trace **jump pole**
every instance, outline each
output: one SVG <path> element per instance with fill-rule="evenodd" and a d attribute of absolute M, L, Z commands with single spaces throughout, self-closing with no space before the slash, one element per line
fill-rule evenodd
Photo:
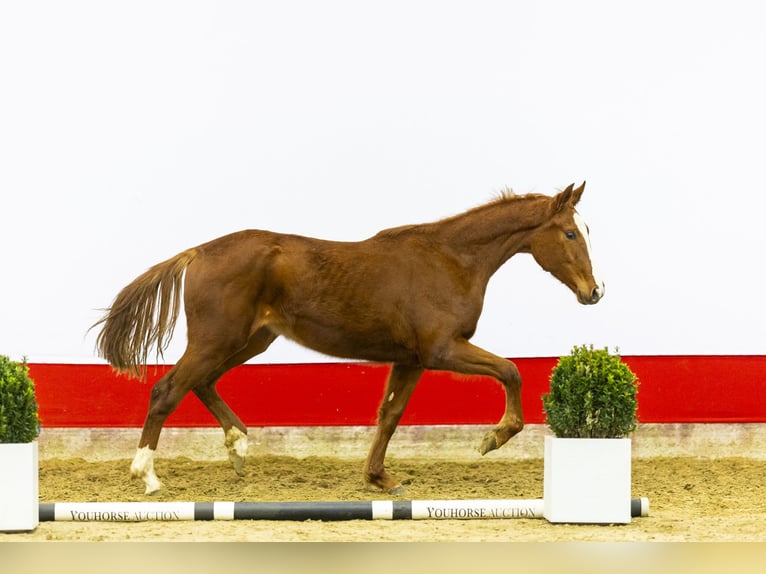
<path fill-rule="evenodd" d="M 331 521 L 360 520 L 414 520 L 543 518 L 543 499 L 461 500 L 379 501 L 311 502 L 87 502 L 39 503 L 39 521 L 113 522 L 176 521 L 253 520 L 303 521 L 308 520 Z M 648 516 L 649 502 L 647 498 L 631 499 L 631 517 Z"/>

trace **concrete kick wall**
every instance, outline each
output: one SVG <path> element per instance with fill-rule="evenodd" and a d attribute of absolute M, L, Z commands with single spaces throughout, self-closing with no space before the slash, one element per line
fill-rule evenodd
<path fill-rule="evenodd" d="M 692 457 L 709 458 L 740 457 L 766 460 L 766 423 L 730 424 L 643 424 L 633 435 L 633 458 L 669 457 Z M 249 429 L 249 456 L 277 455 L 297 457 L 321 456 L 364 460 L 373 437 L 374 426 L 346 426 L 342 427 L 258 427 Z M 140 434 L 140 428 L 43 428 L 39 438 L 40 460 L 59 458 L 81 458 L 88 461 L 132 459 Z M 477 449 L 485 432 L 491 428 L 478 425 L 452 425 L 448 426 L 400 426 L 389 445 L 388 455 L 399 458 L 469 460 L 483 459 Z M 222 431 L 217 428 L 163 428 L 157 453 L 161 458 L 187 457 L 193 460 L 227 460 Z M 544 436 L 551 433 L 546 425 L 532 424 L 501 448 L 485 456 L 487 460 L 543 458 Z"/>

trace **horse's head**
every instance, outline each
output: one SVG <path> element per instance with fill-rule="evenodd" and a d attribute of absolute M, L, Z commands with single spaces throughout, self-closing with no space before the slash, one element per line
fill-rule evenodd
<path fill-rule="evenodd" d="M 573 183 L 557 195 L 551 198 L 549 220 L 534 231 L 529 244 L 529 250 L 540 266 L 552 274 L 575 293 L 580 303 L 588 305 L 597 303 L 603 296 L 605 291 L 604 284 L 595 269 L 591 259 L 589 232 L 587 225 L 575 208 L 584 190 L 585 182 L 575 190 Z"/>

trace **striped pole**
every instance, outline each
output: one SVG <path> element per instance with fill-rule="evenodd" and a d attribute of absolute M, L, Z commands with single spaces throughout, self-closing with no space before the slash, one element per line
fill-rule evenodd
<path fill-rule="evenodd" d="M 543 518 L 543 499 L 521 500 L 460 500 L 388 501 L 300 502 L 91 502 L 39 503 L 39 521 L 114 522 L 236 520 L 273 520 L 296 521 L 314 520 L 329 521 L 360 520 L 413 520 Z M 648 498 L 631 500 L 631 516 L 648 516 Z"/>

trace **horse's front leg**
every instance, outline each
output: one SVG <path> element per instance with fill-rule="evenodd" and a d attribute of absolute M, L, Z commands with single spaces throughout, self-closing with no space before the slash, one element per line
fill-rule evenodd
<path fill-rule="evenodd" d="M 498 448 L 523 429 L 524 423 L 521 401 L 521 376 L 515 364 L 473 345 L 466 340 L 461 339 L 454 342 L 439 354 L 439 357 L 432 367 L 472 375 L 486 375 L 494 377 L 503 385 L 506 396 L 506 406 L 503 416 L 495 428 L 485 434 L 479 450 L 482 455 Z"/>
<path fill-rule="evenodd" d="M 495 428 L 486 433 L 479 448 L 479 452 L 484 455 L 500 447 L 523 429 L 524 423 L 520 392 L 521 388 L 521 378 L 515 365 L 509 361 L 506 361 L 512 368 L 507 371 L 511 374 L 510 384 L 502 381 L 505 390 L 506 398 L 506 407 L 502 418 Z"/>
<path fill-rule="evenodd" d="M 398 365 L 394 364 L 387 382 L 385 393 L 379 408 L 376 432 L 367 459 L 364 470 L 364 476 L 367 483 L 375 486 L 386 492 L 393 494 L 399 494 L 404 490 L 402 485 L 386 471 L 384 462 L 388 445 L 415 387 L 423 372 L 421 367 Z"/>

